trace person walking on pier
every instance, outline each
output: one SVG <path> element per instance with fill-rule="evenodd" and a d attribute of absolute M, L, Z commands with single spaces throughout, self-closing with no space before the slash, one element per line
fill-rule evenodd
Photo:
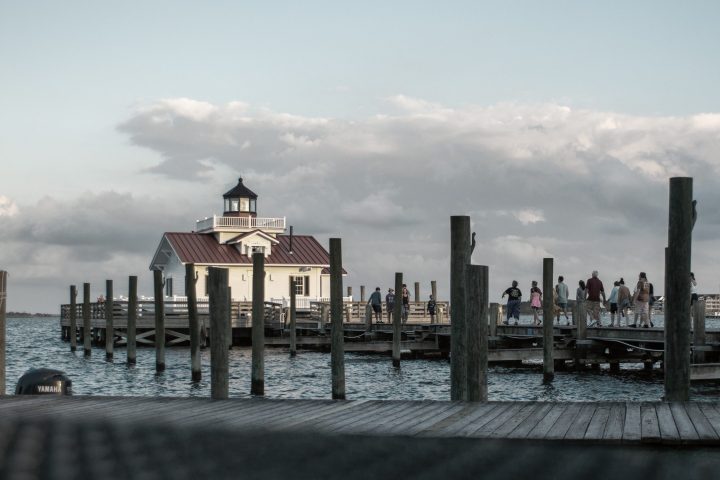
<path fill-rule="evenodd" d="M 427 312 L 430 316 L 431 322 L 433 324 L 435 323 L 436 307 L 436 302 L 432 295 L 429 296 L 430 299 L 427 303 Z"/>
<path fill-rule="evenodd" d="M 612 290 L 608 299 L 610 306 L 610 313 L 611 321 L 610 325 L 611 327 L 615 326 L 615 319 L 617 314 L 618 320 L 618 326 L 620 326 L 620 318 L 618 313 L 618 294 L 620 286 L 620 282 L 615 280 L 614 285 Z"/>
<path fill-rule="evenodd" d="M 408 319 L 409 313 L 409 298 L 410 294 L 406 284 L 403 284 L 402 289 L 402 323 L 406 323 Z"/>
<path fill-rule="evenodd" d="M 591 316 L 597 327 L 601 327 L 602 325 L 600 317 L 600 297 L 602 296 L 603 305 L 606 301 L 606 298 L 602 282 L 598 277 L 598 270 L 593 270 L 591 278 L 586 282 L 587 292 L 587 301 Z"/>
<path fill-rule="evenodd" d="M 690 283 L 691 301 L 691 305 L 695 305 L 694 304 L 698 299 L 697 286 L 697 282 L 696 280 L 693 272 L 691 272 L 690 275 Z"/>
<path fill-rule="evenodd" d="M 501 298 L 504 298 L 507 294 L 508 298 L 506 309 L 506 318 L 505 325 L 509 325 L 510 319 L 512 316 L 515 320 L 515 325 L 518 324 L 520 312 L 520 306 L 522 294 L 519 288 L 517 288 L 518 282 L 514 280 L 512 282 L 512 286 L 505 290 Z"/>
<path fill-rule="evenodd" d="M 385 297 L 387 313 L 387 320 L 389 324 L 392 324 L 395 300 L 395 296 L 394 289 L 389 288 L 386 297 Z"/>
<path fill-rule="evenodd" d="M 567 313 L 568 297 L 569 290 L 567 285 L 564 282 L 564 277 L 559 275 L 558 279 L 558 283 L 555 287 L 556 297 L 556 303 L 558 307 L 556 312 L 557 316 L 557 323 L 560 324 L 560 312 L 564 313 L 567 324 L 569 325 L 569 318 Z"/>
<path fill-rule="evenodd" d="M 530 294 L 530 305 L 533 312 L 534 322 L 535 325 L 541 325 L 538 313 L 542 306 L 542 292 L 537 285 L 537 281 L 532 281 L 531 285 Z"/>
<path fill-rule="evenodd" d="M 581 304 L 585 302 L 587 295 L 587 291 L 585 282 L 581 279 L 578 283 L 578 287 L 576 291 L 576 303 Z M 577 325 L 577 319 L 574 318 L 572 323 Z"/>
<path fill-rule="evenodd" d="M 650 288 L 649 283 L 645 272 L 640 272 L 634 295 L 634 322 L 630 327 L 637 327 L 638 316 L 639 318 L 640 316 L 641 326 L 645 328 L 649 328 L 649 320 L 648 315 Z"/>
<path fill-rule="evenodd" d="M 632 294 L 629 288 L 625 285 L 624 278 L 620 278 L 619 282 L 618 295 L 617 299 L 619 311 L 618 316 L 618 326 L 621 326 L 621 317 L 625 318 L 626 326 L 630 326 L 627 317 L 627 310 L 631 305 Z"/>
<path fill-rule="evenodd" d="M 374 312 L 376 323 L 381 323 L 382 307 L 382 302 L 381 291 L 380 287 L 376 287 L 375 291 L 371 294 L 368 302 L 371 306 Z"/>

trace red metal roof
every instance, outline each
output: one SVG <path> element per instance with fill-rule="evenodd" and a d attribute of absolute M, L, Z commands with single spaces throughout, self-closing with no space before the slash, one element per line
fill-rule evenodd
<path fill-rule="evenodd" d="M 241 254 L 234 245 L 219 244 L 212 234 L 205 234 L 178 232 L 169 232 L 164 235 L 183 263 L 209 264 L 252 264 L 252 260 L 249 256 Z M 280 235 L 276 237 L 280 244 L 272 246 L 271 253 L 265 260 L 265 265 L 279 265 L 283 264 L 298 265 L 329 265 L 329 254 L 321 244 L 312 236 L 300 235 L 293 235 L 293 254 L 289 252 L 290 237 L 286 235 Z"/>

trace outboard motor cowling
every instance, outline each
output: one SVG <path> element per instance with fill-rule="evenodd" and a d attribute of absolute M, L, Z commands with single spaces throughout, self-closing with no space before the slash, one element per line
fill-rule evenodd
<path fill-rule="evenodd" d="M 43 368 L 38 369 L 29 369 L 18 381 L 15 391 L 15 395 L 72 395 L 72 382 L 64 372 L 58 370 Z"/>

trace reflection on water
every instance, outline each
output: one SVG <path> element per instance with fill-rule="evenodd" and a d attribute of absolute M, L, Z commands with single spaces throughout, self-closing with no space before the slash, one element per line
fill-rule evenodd
<path fill-rule="evenodd" d="M 166 372 L 155 374 L 155 351 L 150 348 L 137 348 L 137 366 L 129 367 L 124 363 L 126 353 L 124 348 L 116 349 L 114 363 L 105 362 L 104 348 L 94 348 L 90 359 L 84 359 L 82 351 L 70 352 L 69 344 L 60 340 L 58 323 L 56 319 L 8 319 L 7 372 L 7 392 L 12 393 L 18 378 L 30 367 L 49 367 L 65 371 L 72 379 L 74 393 L 81 395 L 157 396 L 207 397 L 210 393 L 209 376 L 209 350 L 201 353 L 203 380 L 196 384 L 190 381 L 189 347 L 166 348 Z M 543 385 L 541 363 L 519 367 L 491 367 L 489 373 L 489 396 L 490 400 L 585 401 L 660 400 L 663 393 L 662 377 L 658 369 L 651 373 L 643 371 L 641 366 L 626 366 L 618 373 L 611 373 L 606 369 L 582 372 L 556 372 L 554 382 Z M 393 368 L 389 356 L 347 353 L 345 362 L 347 399 L 449 400 L 449 361 L 440 359 L 404 360 L 400 370 Z M 267 349 L 265 359 L 265 391 L 268 398 L 330 398 L 330 354 L 299 350 L 298 357 L 291 358 L 285 350 Z M 230 353 L 230 396 L 235 397 L 249 397 L 251 352 L 249 348 L 234 348 Z M 720 393 L 720 381 L 699 385 L 693 384 L 692 395 L 695 400 L 711 399 Z"/>

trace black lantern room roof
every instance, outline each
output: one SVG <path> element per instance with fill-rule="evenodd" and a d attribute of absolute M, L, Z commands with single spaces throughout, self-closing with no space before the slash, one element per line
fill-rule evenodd
<path fill-rule="evenodd" d="M 224 194 L 222 198 L 239 197 L 247 197 L 257 199 L 258 196 L 243 184 L 243 179 L 240 177 L 238 180 L 238 184 L 233 188 Z"/>

